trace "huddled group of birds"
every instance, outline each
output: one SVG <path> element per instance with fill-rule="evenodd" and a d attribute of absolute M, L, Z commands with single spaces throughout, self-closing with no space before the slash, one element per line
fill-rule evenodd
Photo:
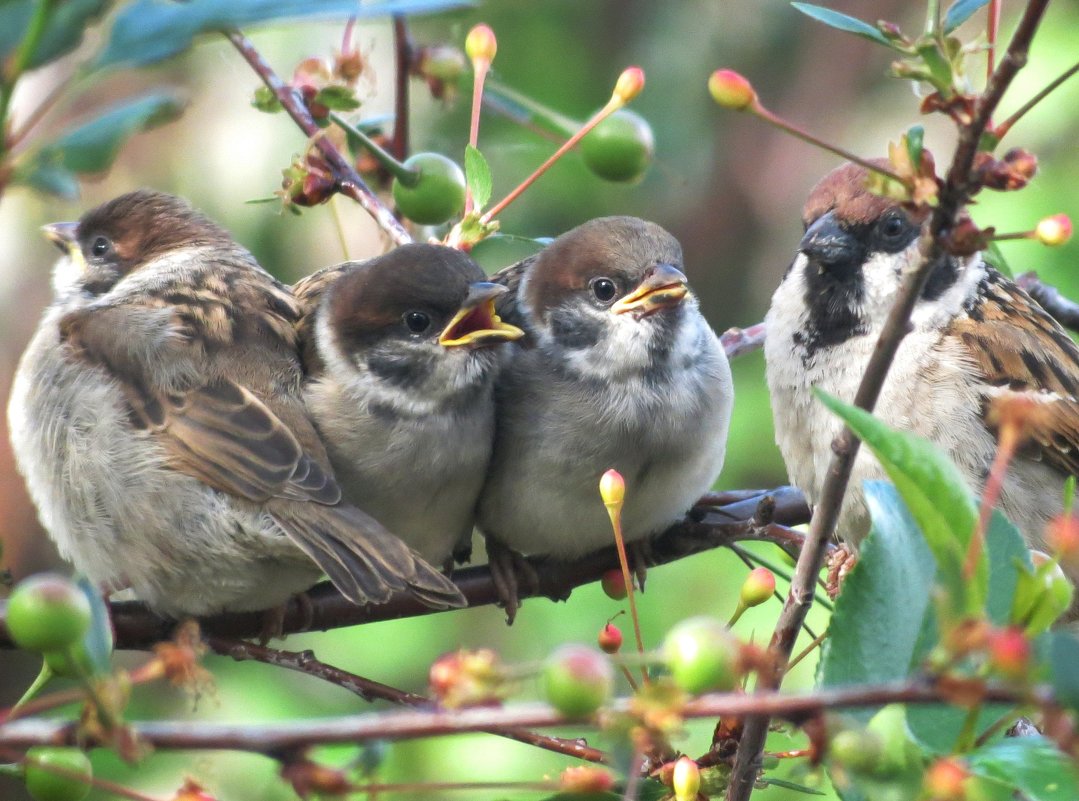
<path fill-rule="evenodd" d="M 716 480 L 723 463 L 734 392 L 727 356 L 687 284 L 678 240 L 654 223 L 626 216 L 594 219 L 560 236 L 536 254 L 489 277 L 466 253 L 437 244 L 406 244 L 373 259 L 328 267 L 289 287 L 270 276 L 230 234 L 178 197 L 141 189 L 45 230 L 63 254 L 53 272 L 54 295 L 19 365 L 8 412 L 15 455 L 44 525 L 66 559 L 107 592 L 130 590 L 161 615 L 173 617 L 276 608 L 325 576 L 356 604 L 379 604 L 402 591 L 437 609 L 466 605 L 450 568 L 469 556 L 474 528 L 483 534 L 499 594 L 512 617 L 525 555 L 572 560 L 614 541 L 598 488 L 601 474 L 613 467 L 625 477 L 624 537 L 639 546 L 680 518 Z M 1079 470 L 1079 348 L 1025 292 L 976 256 L 941 256 L 921 296 L 875 412 L 885 423 L 924 436 L 946 450 L 977 493 L 986 479 L 997 445 L 989 406 L 1002 389 L 1034 392 L 1043 406 L 1038 429 L 1006 475 L 1000 504 L 1036 548 L 1049 518 L 1062 509 L 1065 478 Z M 767 313 L 765 352 L 777 441 L 792 480 L 813 504 L 819 497 L 840 423 L 812 395 L 815 386 L 850 402 L 903 277 L 916 262 L 922 221 L 898 203 L 868 192 L 865 168 L 849 164 L 830 172 L 812 191 L 804 209 L 805 234 Z M 840 520 L 838 536 L 855 547 L 870 528 L 860 480 L 883 475 L 873 456 L 862 450 Z"/>

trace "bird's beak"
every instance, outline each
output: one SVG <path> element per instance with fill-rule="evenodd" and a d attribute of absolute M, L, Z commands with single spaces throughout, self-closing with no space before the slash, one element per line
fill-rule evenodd
<path fill-rule="evenodd" d="M 829 211 L 809 226 L 799 245 L 799 250 L 822 272 L 828 272 L 842 277 L 853 273 L 863 262 L 866 254 L 862 251 L 856 238 L 843 228 L 833 211 Z"/>
<path fill-rule="evenodd" d="M 611 311 L 617 314 L 634 312 L 641 316 L 646 316 L 666 308 L 674 307 L 679 304 L 688 292 L 687 279 L 683 273 L 672 265 L 660 263 L 656 265 L 633 291 L 612 305 Z"/>
<path fill-rule="evenodd" d="M 519 339 L 525 335 L 520 328 L 503 322 L 495 311 L 495 298 L 509 290 L 504 286 L 489 282 L 476 282 L 471 285 L 465 300 L 460 308 L 439 336 L 438 342 L 445 347 L 458 347 L 462 346 L 479 347 Z"/>
<path fill-rule="evenodd" d="M 80 273 L 85 273 L 88 267 L 77 239 L 78 229 L 78 222 L 58 222 L 43 225 L 42 230 L 46 238 L 58 247 L 64 255 L 68 256 Z"/>

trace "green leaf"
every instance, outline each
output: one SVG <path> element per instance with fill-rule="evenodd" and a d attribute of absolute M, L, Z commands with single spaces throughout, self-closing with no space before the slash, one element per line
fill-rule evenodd
<path fill-rule="evenodd" d="M 985 605 L 988 582 L 988 558 L 983 548 L 972 577 L 966 578 L 963 574 L 968 545 L 977 524 L 977 510 L 971 493 L 957 467 L 931 443 L 910 433 L 893 430 L 864 410 L 844 403 L 822 391 L 814 391 L 823 404 L 841 418 L 874 454 L 896 487 L 921 530 L 936 560 L 938 581 L 945 590 L 946 609 L 953 615 L 980 615 Z"/>
<path fill-rule="evenodd" d="M 1066 611 L 1070 608 L 1075 588 L 1060 571 L 1059 566 L 1053 562 L 1047 562 L 1032 570 L 1024 569 L 1018 573 L 1016 591 L 1010 617 L 1011 621 L 1024 627 L 1029 634 L 1036 635 L 1044 632 Z"/>
<path fill-rule="evenodd" d="M 360 4 L 353 0 L 193 0 L 178 3 L 172 0 L 134 0 L 116 15 L 106 43 L 93 63 L 92 67 L 144 66 L 172 57 L 189 48 L 197 35 L 208 32 L 221 32 L 262 23 L 292 19 L 362 18 L 430 13 L 472 4 L 469 0 L 380 0 Z"/>
<path fill-rule="evenodd" d="M 905 138 L 905 142 L 909 157 L 913 166 L 916 170 L 920 167 L 922 158 L 924 137 L 924 127 L 920 125 L 915 125 L 908 130 Z"/>
<path fill-rule="evenodd" d="M 276 94 L 268 87 L 264 85 L 258 87 L 255 91 L 252 100 L 252 106 L 258 110 L 267 113 L 276 113 L 282 111 L 283 107 Z"/>
<path fill-rule="evenodd" d="M 78 199 L 80 187 L 77 176 L 60 164 L 58 152 L 51 160 L 35 157 L 30 159 L 24 164 L 18 164 L 12 177 L 12 184 L 28 186 L 38 191 L 68 200 Z"/>
<path fill-rule="evenodd" d="M 961 25 L 976 12 L 988 4 L 990 0 L 957 0 L 946 12 L 943 24 L 944 34 L 949 34 Z"/>
<path fill-rule="evenodd" d="M 492 188 L 492 179 L 489 166 L 485 158 L 478 149 L 469 144 L 466 146 L 464 164 L 467 184 L 472 194 L 474 210 L 483 210 L 490 199 Z"/>
<path fill-rule="evenodd" d="M 1030 801 L 1075 801 L 1079 796 L 1079 782 L 1073 762 L 1051 742 L 1042 737 L 1003 738 L 972 753 L 968 760 L 971 773 L 1004 782 Z"/>
<path fill-rule="evenodd" d="M 833 10 L 807 3 L 799 2 L 791 2 L 793 7 L 804 14 L 835 29 L 854 34 L 886 46 L 892 49 L 893 43 L 888 39 L 875 27 L 861 20 Z"/>
<path fill-rule="evenodd" d="M 929 612 L 936 563 L 919 529 L 895 487 L 883 481 L 865 481 L 863 488 L 872 521 L 871 532 L 860 548 L 858 564 L 845 580 L 842 592 L 837 599 L 821 661 L 820 684 L 826 686 L 879 683 L 907 677 L 915 664 L 924 619 Z M 875 708 L 850 711 L 852 717 L 864 722 L 873 716 Z"/>
<path fill-rule="evenodd" d="M 1061 704 L 1079 712 L 1079 641 L 1074 634 L 1060 631 L 1050 633 L 1049 661 L 1051 682 L 1056 700 Z"/>
<path fill-rule="evenodd" d="M 158 92 L 114 105 L 99 116 L 75 127 L 41 149 L 36 156 L 48 162 L 57 163 L 74 173 L 95 174 L 105 171 L 115 159 L 123 143 L 134 134 L 168 122 L 179 116 L 185 105 L 177 94 Z"/>
<path fill-rule="evenodd" d="M 72 51 L 81 43 L 85 28 L 102 15 L 110 4 L 110 0 L 67 0 L 63 2 L 54 3 L 41 38 L 27 65 L 28 70 L 39 67 Z M 0 60 L 5 60 L 11 56 L 23 39 L 39 0 L 6 0 L 0 3 Z"/>
<path fill-rule="evenodd" d="M 312 102 L 321 104 L 334 111 L 351 111 L 359 108 L 361 103 L 356 96 L 355 90 L 349 87 L 341 85 L 331 85 L 320 90 L 315 96 Z"/>

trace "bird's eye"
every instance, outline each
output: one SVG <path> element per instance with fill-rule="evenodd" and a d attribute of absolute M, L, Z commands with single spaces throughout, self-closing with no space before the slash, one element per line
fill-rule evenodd
<path fill-rule="evenodd" d="M 429 329 L 431 325 L 431 319 L 426 313 L 418 311 L 408 311 L 403 316 L 403 320 L 409 331 L 415 334 L 419 334 L 423 333 Z"/>
<path fill-rule="evenodd" d="M 96 257 L 101 257 L 107 254 L 112 248 L 112 244 L 109 239 L 103 236 L 99 236 L 94 239 L 91 245 L 91 254 Z"/>
<path fill-rule="evenodd" d="M 901 216 L 897 214 L 892 214 L 882 219 L 879 226 L 879 231 L 882 237 L 887 240 L 896 240 L 903 236 L 907 231 L 908 226 L 906 220 Z"/>
<path fill-rule="evenodd" d="M 617 293 L 617 287 L 612 279 L 604 277 L 600 277 L 592 280 L 590 286 L 592 292 L 596 299 L 602 303 L 609 303 L 614 299 Z"/>

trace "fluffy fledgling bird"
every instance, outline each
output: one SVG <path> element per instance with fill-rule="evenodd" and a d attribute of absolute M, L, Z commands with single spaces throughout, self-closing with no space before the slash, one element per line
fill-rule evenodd
<path fill-rule="evenodd" d="M 499 303 L 499 313 L 528 332 L 498 383 L 496 437 L 491 467 L 478 505 L 478 525 L 496 551 L 500 545 L 522 554 L 571 559 L 614 542 L 611 525 L 597 490 L 601 474 L 613 467 L 627 482 L 622 521 L 626 541 L 640 541 L 678 520 L 713 483 L 722 466 L 733 397 L 730 369 L 723 348 L 700 312 L 682 271 L 682 252 L 678 241 L 658 225 L 629 216 L 594 219 L 564 234 L 534 256 L 493 277 L 512 289 Z M 517 604 L 513 583 L 502 591 L 511 618 Z"/>
<path fill-rule="evenodd" d="M 1079 350 L 1064 330 L 1024 291 L 989 265 L 980 253 L 969 257 L 943 256 L 934 268 L 912 315 L 911 332 L 903 339 L 873 413 L 891 426 L 918 434 L 942 448 L 958 466 L 974 492 L 981 492 L 996 450 L 996 432 L 989 413 L 992 400 L 1004 390 L 1033 392 L 1040 408 L 1030 419 L 1032 443 L 1009 466 L 1000 501 L 1005 513 L 1016 523 L 1030 544 L 1041 548 L 1047 519 L 1061 511 L 1065 478 L 1079 470 Z M 774 295 L 766 320 L 765 356 L 778 445 L 793 483 L 803 490 L 812 505 L 818 500 L 831 456 L 831 444 L 842 424 L 810 394 L 814 385 L 850 403 L 905 273 L 919 261 L 918 240 L 923 223 L 892 201 L 866 190 L 867 170 L 847 163 L 824 177 L 811 192 L 802 214 L 806 228 L 798 253 Z M 839 538 L 855 547 L 870 529 L 861 481 L 886 477 L 871 453 L 860 449 L 837 528 Z"/>
<path fill-rule="evenodd" d="M 507 288 L 489 282 L 481 268 L 461 251 L 438 245 L 409 243 L 375 259 L 330 267 L 299 282 L 293 289 L 304 313 L 299 326 L 307 376 L 304 390 L 307 406 L 325 443 L 346 499 L 369 513 L 433 564 L 445 564 L 470 546 L 477 497 L 487 471 L 494 432 L 494 381 L 504 356 L 504 343 L 523 337 L 523 330 L 500 321 L 493 302 Z"/>
<path fill-rule="evenodd" d="M 124 195 L 85 214 L 79 222 L 48 225 L 45 232 L 65 252 L 54 271 L 54 297 L 19 365 L 8 411 L 14 451 L 42 520 L 64 556 L 92 580 L 111 591 L 130 587 L 157 612 L 171 616 L 269 608 L 310 587 L 324 571 L 344 594 L 356 603 L 385 601 L 394 590 L 407 590 L 433 606 L 461 605 L 465 602 L 455 586 L 366 514 L 340 501 L 341 493 L 300 394 L 302 375 L 294 325 L 300 312 L 290 292 L 269 275 L 226 232 L 176 196 L 140 190 Z"/>

